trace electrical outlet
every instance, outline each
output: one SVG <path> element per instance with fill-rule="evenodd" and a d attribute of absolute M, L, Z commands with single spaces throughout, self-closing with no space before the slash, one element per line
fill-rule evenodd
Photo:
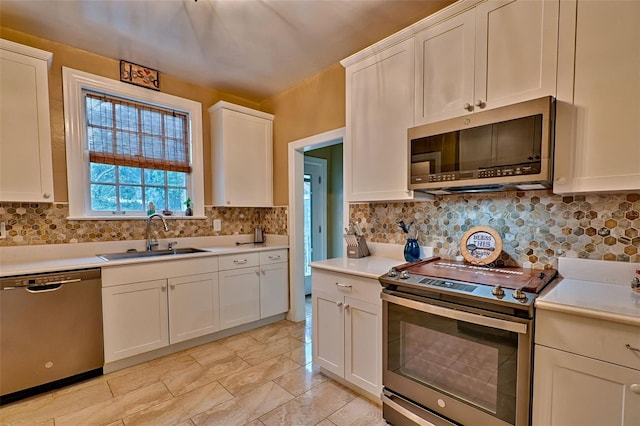
<path fill-rule="evenodd" d="M 213 222 L 213 230 L 218 232 L 221 231 L 221 220 L 219 219 L 214 219 Z"/>
<path fill-rule="evenodd" d="M 6 226 L 5 222 L 1 222 L 0 225 L 0 239 L 6 239 L 7 237 Z"/>

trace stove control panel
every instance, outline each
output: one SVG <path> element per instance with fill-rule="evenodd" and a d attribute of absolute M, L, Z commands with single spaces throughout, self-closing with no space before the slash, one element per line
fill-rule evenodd
<path fill-rule="evenodd" d="M 522 287 L 516 289 L 506 288 L 501 285 L 487 285 L 479 283 L 472 283 L 461 281 L 457 281 L 410 273 L 405 270 L 399 272 L 396 268 L 392 268 L 380 278 L 382 285 L 386 287 L 389 284 L 410 288 L 428 287 L 434 291 L 445 293 L 452 292 L 461 295 L 467 294 L 471 298 L 475 299 L 480 298 L 497 303 L 509 305 L 517 305 L 525 307 L 532 305 L 537 295 L 534 293 L 525 292 Z M 541 279 L 537 275 L 535 279 Z"/>

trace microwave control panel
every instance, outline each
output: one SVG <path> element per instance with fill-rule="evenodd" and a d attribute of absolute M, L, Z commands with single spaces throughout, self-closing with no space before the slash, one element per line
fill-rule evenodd
<path fill-rule="evenodd" d="M 424 176 L 411 176 L 412 183 L 439 182 L 447 182 L 460 180 L 473 179 L 491 178 L 509 176 L 514 176 L 536 174 L 540 173 L 540 163 L 533 164 L 514 166 L 495 167 L 473 171 L 462 171 L 432 174 Z"/>

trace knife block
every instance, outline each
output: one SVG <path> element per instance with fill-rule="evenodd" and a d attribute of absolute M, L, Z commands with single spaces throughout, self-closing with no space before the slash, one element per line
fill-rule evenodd
<path fill-rule="evenodd" d="M 344 236 L 347 246 L 347 258 L 361 258 L 370 255 L 364 236 L 349 234 L 345 234 Z"/>

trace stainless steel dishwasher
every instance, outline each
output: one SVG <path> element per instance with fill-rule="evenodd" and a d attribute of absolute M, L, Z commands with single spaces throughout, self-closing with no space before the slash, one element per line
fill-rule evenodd
<path fill-rule="evenodd" d="M 4 404 L 38 393 L 102 374 L 103 360 L 103 341 L 101 287 L 101 269 L 85 269 L 0 278 L 0 404 Z"/>

